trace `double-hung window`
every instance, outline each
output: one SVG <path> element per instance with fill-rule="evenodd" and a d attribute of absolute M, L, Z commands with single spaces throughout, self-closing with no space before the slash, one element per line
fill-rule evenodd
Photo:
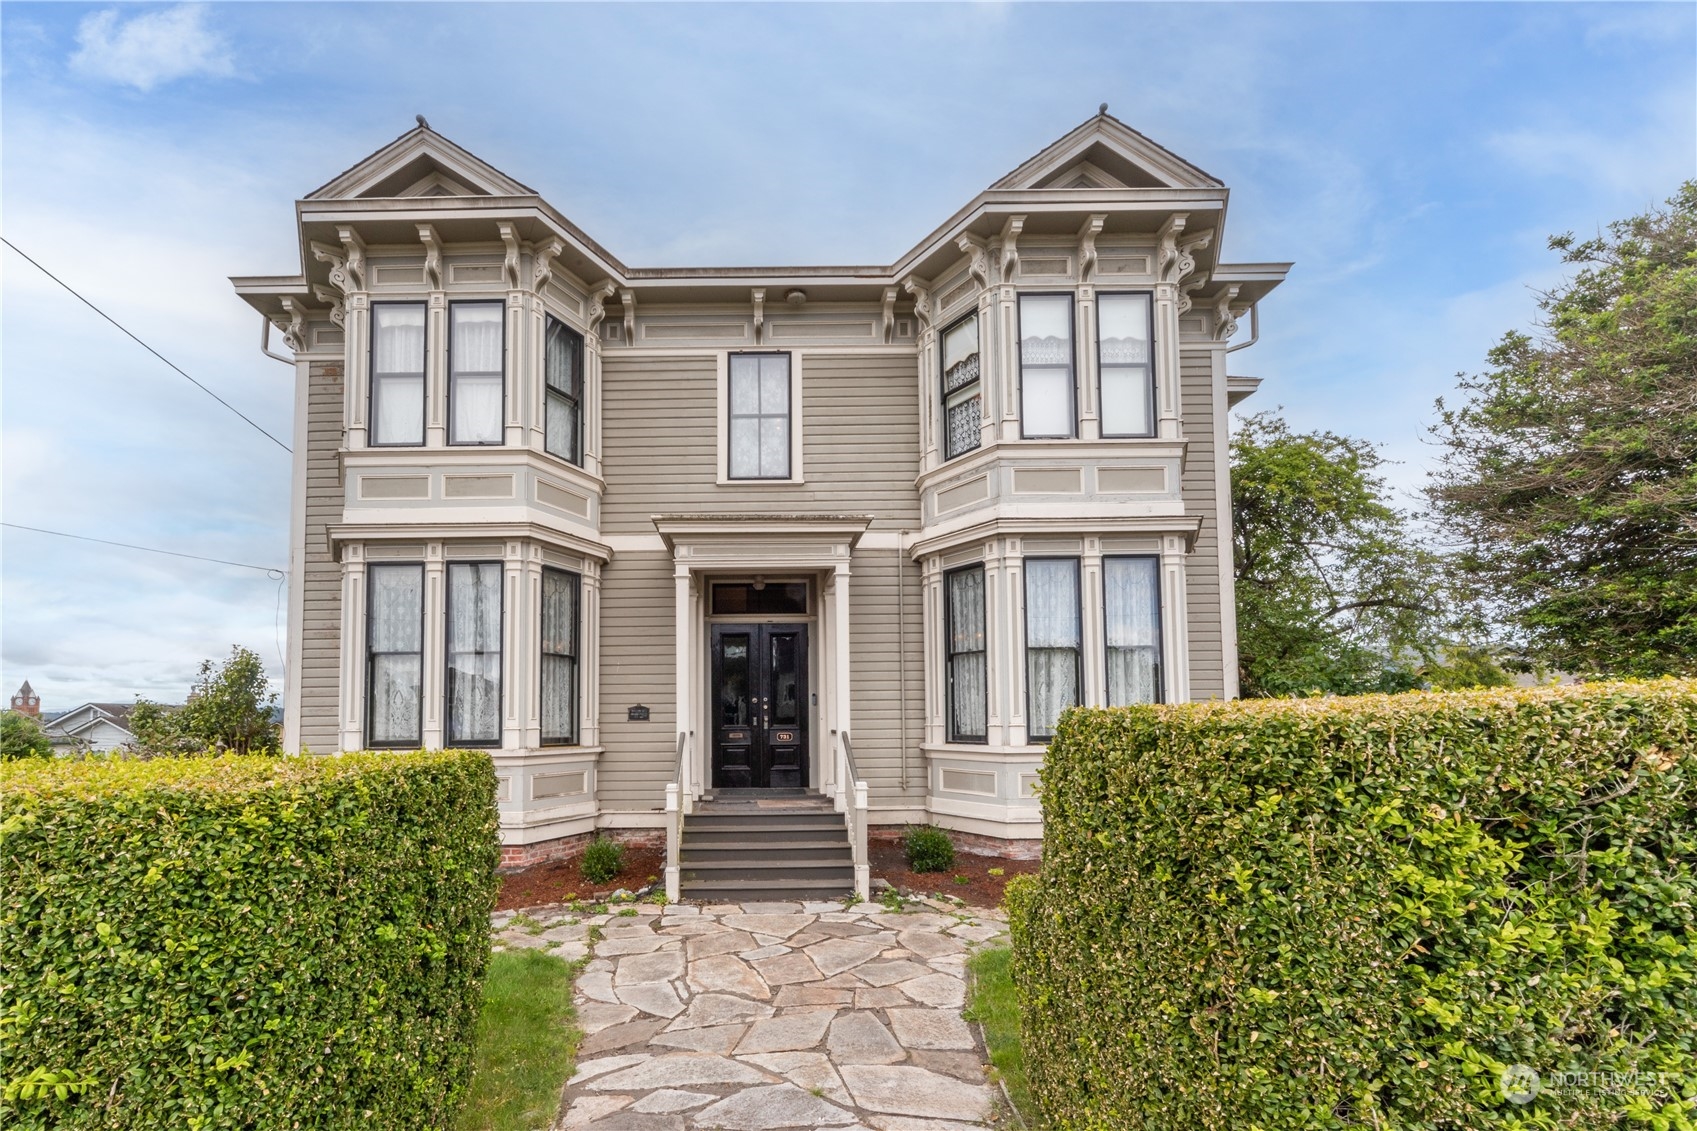
<path fill-rule="evenodd" d="M 981 445 L 982 395 L 978 318 L 975 312 L 959 320 L 944 331 L 942 338 L 942 388 L 945 458 L 950 459 L 977 448 Z"/>
<path fill-rule="evenodd" d="M 545 387 L 545 448 L 549 453 L 574 464 L 582 465 L 583 337 L 551 315 L 546 318 L 544 361 Z"/>
<path fill-rule="evenodd" d="M 731 353 L 728 368 L 728 479 L 789 479 L 791 475 L 791 405 L 790 356 L 785 353 Z"/>
<path fill-rule="evenodd" d="M 1100 381 L 1101 432 L 1104 437 L 1145 437 L 1154 435 L 1154 394 L 1152 342 L 1152 302 L 1149 293 L 1117 293 L 1098 295 L 1098 353 Z"/>
<path fill-rule="evenodd" d="M 1066 708 L 1081 703 L 1082 671 L 1080 581 L 1080 564 L 1078 558 L 1026 558 L 1025 563 L 1025 612 L 1028 709 L 1028 734 L 1035 742 L 1052 738 L 1058 717 Z"/>
<path fill-rule="evenodd" d="M 1110 707 L 1162 701 L 1162 663 L 1159 559 L 1154 556 L 1108 556 L 1103 559 L 1107 702 Z"/>
<path fill-rule="evenodd" d="M 447 713 L 446 741 L 451 745 L 498 745 L 501 739 L 502 615 L 502 565 L 495 563 L 449 563 L 446 616 Z"/>
<path fill-rule="evenodd" d="M 425 434 L 425 400 L 426 306 L 422 303 L 379 303 L 372 306 L 370 441 L 372 445 L 423 445 Z"/>
<path fill-rule="evenodd" d="M 946 574 L 947 671 L 948 691 L 948 741 L 981 742 L 987 739 L 987 692 L 985 572 L 981 565 L 952 570 Z"/>
<path fill-rule="evenodd" d="M 1022 294 L 1019 298 L 1020 367 L 1022 434 L 1025 438 L 1072 438 L 1076 432 L 1073 309 L 1070 294 Z"/>
<path fill-rule="evenodd" d="M 578 574 L 545 567 L 542 574 L 541 626 L 541 740 L 544 745 L 575 745 L 579 743 L 579 617 L 581 585 Z"/>
<path fill-rule="evenodd" d="M 503 443 L 504 303 L 498 302 L 458 302 L 450 304 L 449 443 L 470 445 Z"/>
<path fill-rule="evenodd" d="M 367 745 L 374 748 L 417 747 L 421 742 L 423 650 L 423 566 L 419 564 L 373 564 L 368 567 L 367 658 Z"/>

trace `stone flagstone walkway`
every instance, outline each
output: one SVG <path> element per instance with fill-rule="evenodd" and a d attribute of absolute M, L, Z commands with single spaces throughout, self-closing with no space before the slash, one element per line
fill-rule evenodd
<path fill-rule="evenodd" d="M 586 1034 L 558 1128 L 602 1131 L 773 1131 L 794 1128 L 881 1131 L 958 1131 L 987 1127 L 1000 1093 L 986 1075 L 984 1051 L 961 1013 L 965 995 L 965 958 L 971 948 L 1006 935 L 998 912 L 889 911 L 877 904 L 747 903 L 707 905 L 638 906 L 636 915 L 578 916 L 564 909 L 533 910 L 527 920 L 497 917 L 497 945 L 544 948 L 570 959 L 594 952 L 575 990 L 579 1021 Z M 601 940 L 588 944 L 589 927 L 601 926 Z"/>

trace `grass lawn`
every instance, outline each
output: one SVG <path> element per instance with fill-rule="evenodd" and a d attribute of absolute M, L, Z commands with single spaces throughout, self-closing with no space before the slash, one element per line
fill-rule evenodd
<path fill-rule="evenodd" d="M 1005 1084 L 1019 1115 L 1029 1128 L 1041 1127 L 1042 1123 L 1030 1093 L 1021 1039 L 1019 1004 L 1011 976 L 1011 949 L 1003 947 L 980 951 L 969 960 L 968 967 L 972 975 L 968 1004 L 964 1016 L 983 1025 L 991 1063 Z"/>
<path fill-rule="evenodd" d="M 460 1131 L 530 1131 L 551 1126 L 557 1117 L 563 1087 L 571 1071 L 581 1033 L 576 1026 L 572 1006 L 572 985 L 582 965 L 531 950 L 493 953 L 484 985 L 484 1004 L 479 1021 L 474 1075 L 457 1126 Z"/>

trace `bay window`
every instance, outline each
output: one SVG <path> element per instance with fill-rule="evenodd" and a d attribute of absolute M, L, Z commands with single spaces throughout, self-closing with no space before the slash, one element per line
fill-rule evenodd
<path fill-rule="evenodd" d="M 1063 294 L 1023 294 L 1019 296 L 1020 369 L 1022 437 L 1029 438 L 1073 438 L 1076 426 L 1072 296 Z"/>
<path fill-rule="evenodd" d="M 583 338 L 551 315 L 546 318 L 544 358 L 545 394 L 545 448 L 549 453 L 574 464 L 582 465 Z"/>
<path fill-rule="evenodd" d="M 416 747 L 421 744 L 423 651 L 423 566 L 419 564 L 375 564 L 368 566 L 367 642 L 367 712 L 366 745 L 373 748 Z"/>
<path fill-rule="evenodd" d="M 581 586 L 578 574 L 546 567 L 542 575 L 541 630 L 541 740 L 544 745 L 576 745 L 579 741 L 579 617 Z"/>
<path fill-rule="evenodd" d="M 449 444 L 488 445 L 503 443 L 504 303 L 498 302 L 458 302 L 450 304 L 450 369 L 448 395 Z"/>
<path fill-rule="evenodd" d="M 1162 665 L 1159 558 L 1152 556 L 1108 556 L 1103 559 L 1104 604 L 1106 661 L 1106 701 L 1110 707 L 1162 701 Z"/>
<path fill-rule="evenodd" d="M 790 355 L 783 353 L 738 353 L 729 356 L 728 377 L 728 458 L 728 477 L 732 479 L 787 479 L 791 477 L 791 404 Z"/>
<path fill-rule="evenodd" d="M 949 571 L 945 576 L 948 719 L 948 741 L 983 742 L 987 737 L 987 693 L 985 571 L 981 565 Z"/>
<path fill-rule="evenodd" d="M 1024 559 L 1028 736 L 1034 741 L 1045 741 L 1053 736 L 1055 725 L 1062 711 L 1081 702 L 1082 681 L 1080 579 L 1080 564 L 1078 558 L 1028 558 Z"/>
<path fill-rule="evenodd" d="M 1098 295 L 1098 347 L 1101 432 L 1104 437 L 1145 437 L 1154 435 L 1154 389 L 1152 351 L 1152 302 L 1149 293 L 1121 293 Z"/>
<path fill-rule="evenodd" d="M 981 441 L 982 404 L 978 320 L 976 313 L 966 316 L 945 330 L 942 337 L 942 386 L 945 458 L 950 459 L 980 447 Z"/>
<path fill-rule="evenodd" d="M 446 633 L 447 697 L 446 742 L 451 745 L 497 745 L 501 740 L 502 566 L 497 562 L 481 563 L 450 563 L 447 568 Z"/>
<path fill-rule="evenodd" d="M 394 445 L 423 445 L 425 436 L 425 400 L 426 308 L 424 303 L 376 303 L 371 308 L 372 329 L 370 407 L 370 443 L 375 446 Z"/>

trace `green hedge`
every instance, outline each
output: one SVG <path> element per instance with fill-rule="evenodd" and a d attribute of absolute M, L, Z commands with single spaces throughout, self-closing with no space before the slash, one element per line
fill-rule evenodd
<path fill-rule="evenodd" d="M 1692 1127 L 1697 1071 L 1697 681 L 1573 688 L 1226 703 L 1068 712 L 1041 775 L 1046 844 L 1040 879 L 1009 887 L 1012 931 L 1033 1092 L 1057 1128 L 1403 1129 Z M 1507 1101 L 1500 1075 L 1514 1064 L 1538 1070 L 1547 1088 L 1525 1105 Z"/>
<path fill-rule="evenodd" d="M 304 1128 L 419 1129 L 448 1127 L 469 1076 L 499 855 L 492 764 L 485 752 L 11 763 L 0 770 L 0 1069 L 6 1078 L 0 1125 L 7 1128 Z"/>

